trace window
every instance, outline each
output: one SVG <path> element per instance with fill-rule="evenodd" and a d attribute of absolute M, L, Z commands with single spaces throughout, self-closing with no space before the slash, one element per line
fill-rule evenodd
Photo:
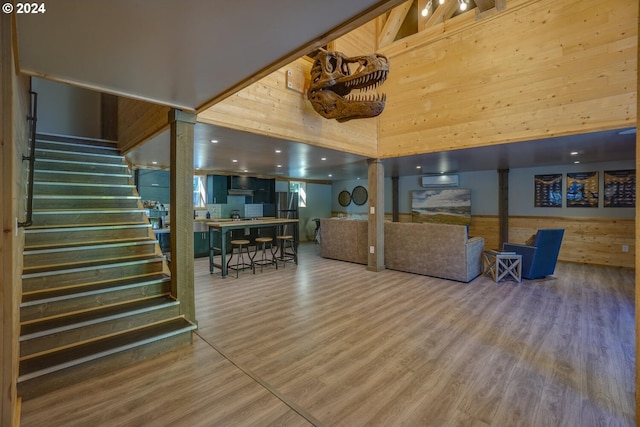
<path fill-rule="evenodd" d="M 289 191 L 298 193 L 299 197 L 299 202 L 298 207 L 306 207 L 307 200 L 306 187 L 306 183 L 298 181 L 290 181 L 289 186 Z"/>
<path fill-rule="evenodd" d="M 201 176 L 193 176 L 193 207 L 206 207 L 206 196 L 205 177 Z"/>

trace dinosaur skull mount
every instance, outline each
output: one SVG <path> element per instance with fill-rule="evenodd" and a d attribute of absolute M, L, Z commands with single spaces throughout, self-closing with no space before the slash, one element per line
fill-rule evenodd
<path fill-rule="evenodd" d="M 315 111 L 325 118 L 330 119 L 336 119 L 339 123 L 354 119 L 375 117 L 383 111 L 387 95 L 375 93 L 376 88 L 386 80 L 389 69 L 388 59 L 384 55 L 376 54 L 353 57 L 348 57 L 339 52 L 331 52 L 324 50 L 320 50 L 315 53 L 313 65 L 311 69 L 311 80 L 307 95 Z M 365 94 L 351 95 L 351 91 L 361 91 Z M 372 93 L 365 93 L 373 89 Z"/>

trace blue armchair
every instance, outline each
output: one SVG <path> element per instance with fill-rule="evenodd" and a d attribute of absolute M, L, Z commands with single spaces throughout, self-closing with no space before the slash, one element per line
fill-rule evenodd
<path fill-rule="evenodd" d="M 564 229 L 539 229 L 531 246 L 511 243 L 506 243 L 502 246 L 504 251 L 511 251 L 516 253 L 522 255 L 522 277 L 529 279 L 541 278 L 554 273 L 555 268 L 564 232 Z"/>

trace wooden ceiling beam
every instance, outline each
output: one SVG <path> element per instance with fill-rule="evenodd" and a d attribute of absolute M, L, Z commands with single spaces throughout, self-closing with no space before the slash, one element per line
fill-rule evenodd
<path fill-rule="evenodd" d="M 444 4 L 439 4 L 438 6 L 432 15 L 428 16 L 421 29 L 425 29 L 441 23 L 445 20 L 451 18 L 459 6 L 459 2 L 456 0 L 445 0 Z"/>
<path fill-rule="evenodd" d="M 407 14 L 412 6 L 413 0 L 410 0 L 392 9 L 387 19 L 378 39 L 378 48 L 389 45 L 393 42 L 405 19 Z"/>
<path fill-rule="evenodd" d="M 480 12 L 484 12 L 495 7 L 496 5 L 496 1 L 494 0 L 474 0 L 475 3 Z"/>

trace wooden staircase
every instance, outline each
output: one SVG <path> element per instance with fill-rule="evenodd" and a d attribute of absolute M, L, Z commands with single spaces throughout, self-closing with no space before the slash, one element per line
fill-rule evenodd
<path fill-rule="evenodd" d="M 25 243 L 22 283 L 20 354 L 18 386 L 19 395 L 27 399 L 74 382 L 189 344 L 195 325 L 180 315 L 180 303 L 170 296 L 170 274 L 134 185 L 127 165 L 113 143 L 100 140 L 89 141 L 40 135 L 36 144 L 34 176 L 33 225 L 25 230 Z"/>

